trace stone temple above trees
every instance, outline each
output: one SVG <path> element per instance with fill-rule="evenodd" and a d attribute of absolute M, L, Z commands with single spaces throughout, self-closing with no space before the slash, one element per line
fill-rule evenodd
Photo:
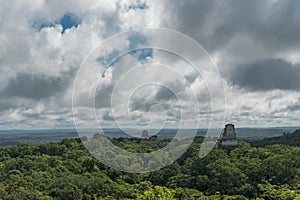
<path fill-rule="evenodd" d="M 222 134 L 221 143 L 224 146 L 236 146 L 238 145 L 236 135 L 235 128 L 233 124 L 226 124 L 224 130 Z"/>
<path fill-rule="evenodd" d="M 144 130 L 142 133 L 142 138 L 147 139 L 149 138 L 149 134 L 147 130 Z"/>

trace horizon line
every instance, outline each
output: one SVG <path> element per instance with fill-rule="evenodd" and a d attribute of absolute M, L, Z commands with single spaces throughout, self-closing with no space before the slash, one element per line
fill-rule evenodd
<path fill-rule="evenodd" d="M 0 129 L 0 131 L 34 131 L 53 130 L 72 130 L 77 131 L 77 129 L 75 128 L 70 128 L 66 127 L 58 128 L 52 127 L 54 128 L 48 127 L 44 127 L 46 128 L 26 128 L 20 129 L 22 128 L 12 129 Z M 300 125 L 288 125 L 284 126 L 246 126 L 236 127 L 236 129 L 243 129 L 247 128 L 252 129 L 259 128 L 263 129 L 272 128 L 300 128 Z M 106 129 L 121 129 L 119 130 L 126 129 L 145 129 L 143 128 L 126 127 L 121 128 L 113 127 L 101 127 L 103 128 L 88 127 L 80 130 L 87 130 Z M 152 130 L 159 129 L 163 130 L 164 129 L 176 130 L 179 128 L 167 127 L 160 129 L 162 128 L 156 128 L 154 127 L 146 130 Z M 195 128 L 188 127 L 184 127 L 180 129 L 189 130 L 195 130 Z M 198 127 L 197 130 L 204 129 L 208 129 L 207 127 Z M 212 127 L 210 129 L 219 129 L 221 128 Z"/>

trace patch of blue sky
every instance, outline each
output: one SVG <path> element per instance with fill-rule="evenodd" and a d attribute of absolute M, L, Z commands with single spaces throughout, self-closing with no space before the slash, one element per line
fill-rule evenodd
<path fill-rule="evenodd" d="M 129 51 L 131 51 L 136 49 L 140 46 L 138 45 L 147 45 L 149 42 L 147 37 L 137 32 L 133 34 L 128 37 L 129 43 Z"/>
<path fill-rule="evenodd" d="M 73 27 L 77 28 L 80 24 L 81 23 L 81 19 L 74 14 L 69 12 L 66 12 L 60 19 L 53 21 L 55 22 L 41 22 L 43 23 L 35 22 L 33 23 L 33 27 L 37 29 L 39 31 L 43 29 L 44 28 L 50 27 L 54 27 L 56 25 L 61 24 L 62 28 L 63 28 L 62 33 L 62 34 L 65 33 L 66 30 L 71 28 Z"/>
<path fill-rule="evenodd" d="M 66 32 L 64 31 L 73 27 L 76 27 L 76 29 L 81 22 L 81 19 L 75 15 L 71 13 L 65 13 L 62 18 L 61 18 L 59 23 L 62 25 L 63 29 L 62 33 Z"/>
<path fill-rule="evenodd" d="M 128 11 L 131 10 L 144 10 L 149 8 L 149 7 L 144 0 L 136 0 L 135 2 L 127 6 L 126 7 Z"/>
<path fill-rule="evenodd" d="M 131 35 L 130 35 L 128 39 L 129 41 L 129 54 L 136 57 L 138 60 L 143 62 L 144 61 L 148 60 L 148 59 L 153 57 L 153 49 L 151 48 L 143 48 L 143 46 L 147 46 L 148 43 L 149 45 L 149 41 L 147 37 L 139 33 L 135 33 Z M 138 49 L 141 48 L 143 49 Z"/>
<path fill-rule="evenodd" d="M 136 51 L 136 55 L 135 55 L 139 61 L 144 62 L 146 62 L 148 59 L 153 58 L 153 49 L 151 48 L 146 48 L 148 49 L 144 49 L 138 50 Z"/>
<path fill-rule="evenodd" d="M 97 62 L 98 62 L 103 65 L 104 65 L 105 69 L 106 68 L 110 66 L 115 64 L 120 58 L 118 57 L 120 53 L 118 50 L 114 50 L 106 56 L 104 57 L 99 57 L 97 58 Z"/>
<path fill-rule="evenodd" d="M 149 8 L 147 4 L 146 3 L 142 3 L 138 2 L 137 4 L 132 4 L 128 6 L 128 10 L 141 10 L 148 9 Z"/>
<path fill-rule="evenodd" d="M 153 57 L 153 49 L 151 48 L 143 48 L 143 46 L 148 44 L 148 40 L 147 37 L 141 34 L 136 32 L 128 37 L 129 42 L 128 53 L 129 54 L 137 58 L 137 60 L 143 63 L 148 61 L 149 59 Z M 121 52 L 120 51 L 115 49 L 115 50 L 104 56 L 99 57 L 95 60 L 99 63 L 104 66 L 105 69 L 102 75 L 103 77 L 105 76 L 105 72 L 108 68 L 113 66 L 118 62 L 120 61 L 123 55 L 119 57 Z M 141 49 L 138 48 L 142 47 Z"/>

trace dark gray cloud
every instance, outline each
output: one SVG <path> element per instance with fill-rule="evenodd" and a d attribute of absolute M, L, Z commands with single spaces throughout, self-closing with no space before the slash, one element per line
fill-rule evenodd
<path fill-rule="evenodd" d="M 169 2 L 169 10 L 172 14 L 173 23 L 168 23 L 170 28 L 174 28 L 193 37 L 211 52 L 222 48 L 233 40 L 237 36 L 241 35 L 246 36 L 267 48 L 278 48 L 278 50 L 289 48 L 299 47 L 300 43 L 300 38 L 299 13 L 300 1 L 295 0 L 277 1 L 276 2 L 255 0 L 249 1 L 231 1 L 207 0 L 202 1 L 192 0 L 186 2 L 178 1 Z M 242 43 L 244 41 L 236 41 Z M 240 49 L 246 51 L 248 49 Z"/>
<path fill-rule="evenodd" d="M 23 73 L 18 73 L 15 78 L 10 79 L 4 89 L 0 92 L 0 96 L 7 97 L 9 96 L 14 97 L 19 97 L 32 99 L 37 100 L 53 96 L 58 93 L 63 91 L 70 86 L 70 74 L 64 74 L 58 77 L 54 77 L 42 75 Z"/>
<path fill-rule="evenodd" d="M 184 77 L 187 79 L 189 83 L 193 83 L 199 76 L 199 74 L 195 71 L 192 73 L 190 73 Z"/>
<path fill-rule="evenodd" d="M 112 113 L 106 112 L 105 112 L 102 117 L 103 120 L 108 121 L 114 121 L 114 117 L 110 114 Z"/>
<path fill-rule="evenodd" d="M 24 107 L 26 104 L 27 103 L 28 105 L 28 102 L 27 102 L 23 99 L 8 97 L 4 97 L 6 96 L 1 95 L 0 102 L 0 112 L 3 111 L 7 110 L 8 109 L 15 109 L 20 107 Z"/>
<path fill-rule="evenodd" d="M 299 111 L 300 111 L 300 98 L 298 98 L 296 102 L 291 103 L 287 105 L 282 109 L 281 108 L 280 112 L 286 112 L 293 113 Z"/>
<path fill-rule="evenodd" d="M 300 109 L 300 103 L 292 105 L 290 105 L 287 106 L 287 109 L 290 111 L 294 112 L 295 111 L 299 111 Z"/>
<path fill-rule="evenodd" d="M 110 84 L 111 85 L 103 85 L 103 87 L 99 88 L 97 88 L 97 90 L 95 98 L 95 104 L 96 108 L 101 108 L 110 107 L 111 105 L 112 91 L 113 93 L 114 86 Z"/>
<path fill-rule="evenodd" d="M 131 98 L 129 106 L 131 112 L 132 111 L 141 111 L 148 112 L 150 110 L 151 106 L 155 104 L 155 101 L 154 100 L 149 98 L 148 100 L 146 97 L 134 97 L 132 98 Z"/>
<path fill-rule="evenodd" d="M 155 99 L 159 101 L 164 100 L 168 100 L 176 98 L 175 94 L 168 88 L 164 87 L 160 87 L 156 94 Z"/>
<path fill-rule="evenodd" d="M 158 101 L 154 98 L 150 97 L 147 98 L 143 97 L 133 97 L 135 98 L 131 98 L 129 106 L 131 112 L 132 111 L 137 111 L 148 112 L 152 106 L 156 105 L 157 104 L 161 105 L 163 108 L 167 110 L 170 109 L 172 104 L 170 104 L 162 100 L 163 101 Z"/>
<path fill-rule="evenodd" d="M 264 91 L 277 89 L 284 90 L 300 90 L 300 66 L 295 66 L 285 61 L 278 59 L 273 59 L 271 60 L 259 61 L 254 63 L 243 66 L 238 66 L 232 71 L 230 79 L 233 84 L 245 89 L 253 91 Z"/>

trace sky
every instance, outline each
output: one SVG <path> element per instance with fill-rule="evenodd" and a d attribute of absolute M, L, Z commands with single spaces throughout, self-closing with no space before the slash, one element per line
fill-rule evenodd
<path fill-rule="evenodd" d="M 114 127 L 118 125 L 126 127 L 178 127 L 195 127 L 196 122 L 200 128 L 207 128 L 213 115 L 222 119 L 222 111 L 211 106 L 211 92 L 206 80 L 212 84 L 217 79 L 222 82 L 223 88 L 217 86 L 214 101 L 218 104 L 225 103 L 226 116 L 223 123 L 234 123 L 238 127 L 298 126 L 300 121 L 300 2 L 296 0 L 253 0 L 249 1 L 193 0 L 112 0 L 108 1 L 100 0 L 50 0 L 21 0 L 0 1 L 0 129 L 74 128 L 74 120 L 86 127 L 93 127 L 96 114 L 97 123 L 103 127 Z M 189 49 L 189 45 L 176 41 L 167 40 L 160 35 L 150 38 L 147 34 L 136 31 L 118 39 L 102 52 L 98 51 L 102 43 L 111 37 L 126 31 L 144 27 L 171 29 L 186 35 L 201 45 L 219 71 L 221 77 L 215 77 L 203 70 L 203 77 L 196 73 L 190 63 L 178 56 L 160 49 L 152 48 L 154 42 L 171 46 L 198 61 L 204 59 L 205 55 L 199 55 Z M 97 72 L 100 83 L 91 78 L 94 70 Z M 87 69 L 78 75 L 82 67 Z M 97 91 L 90 94 L 95 86 Z M 150 48 L 135 50 L 146 46 Z M 81 81 L 75 82 L 79 75 Z M 148 81 L 156 84 L 144 84 Z M 91 106 L 92 98 L 96 102 Z"/>

